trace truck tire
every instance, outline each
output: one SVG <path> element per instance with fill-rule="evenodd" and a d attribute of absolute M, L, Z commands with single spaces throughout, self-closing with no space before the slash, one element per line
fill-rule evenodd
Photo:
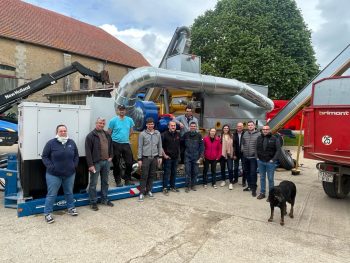
<path fill-rule="evenodd" d="M 325 182 L 323 181 L 322 183 L 324 191 L 329 197 L 333 198 L 342 199 L 346 197 L 350 191 L 350 176 L 348 175 L 344 175 L 340 176 L 335 176 L 333 182 Z M 341 180 L 341 183 L 342 185 L 340 193 L 338 193 L 338 180 Z"/>
<path fill-rule="evenodd" d="M 283 169 L 289 170 L 293 169 L 295 167 L 293 159 L 290 152 L 289 151 L 282 148 L 279 157 L 280 167 L 285 168 Z"/>

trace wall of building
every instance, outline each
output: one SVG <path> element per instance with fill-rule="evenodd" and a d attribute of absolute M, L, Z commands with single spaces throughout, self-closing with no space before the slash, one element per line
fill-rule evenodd
<path fill-rule="evenodd" d="M 34 45 L 13 40 L 6 39 L 0 37 L 0 64 L 12 66 L 16 68 L 16 76 L 19 86 L 38 78 L 44 73 L 51 73 L 61 69 L 75 61 L 76 61 L 93 70 L 99 72 L 104 69 L 108 71 L 111 82 L 119 82 L 129 69 L 128 67 L 112 63 L 106 63 L 103 61 L 75 54 L 68 54 L 62 51 L 53 49 L 46 47 Z M 94 89 L 103 88 L 103 84 L 94 82 L 90 77 L 85 77 L 78 73 L 75 73 L 63 79 L 59 80 L 57 84 L 53 85 L 30 96 L 27 100 L 29 101 L 48 102 L 48 101 L 44 94 L 57 93 L 65 91 L 69 92 L 71 91 L 80 90 L 80 78 L 88 79 L 88 89 Z"/>

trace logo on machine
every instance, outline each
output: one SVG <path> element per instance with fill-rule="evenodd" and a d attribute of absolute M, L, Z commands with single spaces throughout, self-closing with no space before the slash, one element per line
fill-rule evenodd
<path fill-rule="evenodd" d="M 335 116 L 347 116 L 349 115 L 349 111 L 319 111 L 319 115 Z"/>
<path fill-rule="evenodd" d="M 58 201 L 55 205 L 60 207 L 65 206 L 66 206 L 66 201 L 65 200 L 62 200 Z M 76 200 L 73 201 L 76 202 Z"/>
<path fill-rule="evenodd" d="M 22 93 L 30 89 L 31 88 L 28 84 L 28 86 L 22 88 L 18 90 L 16 90 L 9 94 L 5 94 L 4 96 L 7 100 L 8 99 L 14 96 Z"/>
<path fill-rule="evenodd" d="M 332 137 L 328 135 L 324 135 L 322 138 L 322 143 L 325 145 L 331 145 L 332 143 Z"/>

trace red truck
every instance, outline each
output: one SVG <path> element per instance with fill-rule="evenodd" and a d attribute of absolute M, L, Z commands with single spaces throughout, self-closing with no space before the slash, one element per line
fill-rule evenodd
<path fill-rule="evenodd" d="M 304 110 L 306 119 L 304 127 L 304 157 L 312 159 L 321 160 L 316 166 L 319 171 L 319 177 L 322 181 L 324 191 L 329 196 L 335 198 L 345 198 L 350 191 L 350 76 L 342 76 L 322 79 L 313 84 L 312 91 L 311 105 Z"/>

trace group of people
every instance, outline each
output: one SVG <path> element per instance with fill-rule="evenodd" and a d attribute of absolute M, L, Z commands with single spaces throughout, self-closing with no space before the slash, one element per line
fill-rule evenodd
<path fill-rule="evenodd" d="M 86 136 L 85 143 L 85 149 L 86 157 L 89 173 L 89 182 L 88 191 L 91 210 L 98 211 L 98 199 L 96 189 L 99 175 L 101 182 L 101 193 L 100 204 L 112 207 L 115 205 L 108 198 L 108 191 L 109 185 L 108 180 L 111 163 L 113 161 L 113 174 L 117 187 L 123 186 L 121 179 L 121 174 L 120 163 L 122 159 L 126 165 L 124 179 L 126 185 L 132 185 L 131 178 L 133 159 L 132 151 L 130 145 L 130 137 L 134 124 L 133 120 L 126 115 L 126 107 L 123 105 L 118 105 L 118 115 L 111 119 L 108 126 L 108 131 L 104 130 L 106 123 L 105 118 L 97 118 L 94 129 Z M 56 137 L 48 141 L 43 150 L 42 156 L 42 160 L 46 168 L 46 175 L 47 193 L 45 201 L 44 216 L 47 223 L 53 223 L 54 219 L 52 215 L 54 204 L 59 190 L 62 185 L 68 213 L 73 216 L 79 215 L 74 205 L 73 190 L 76 171 L 79 161 L 79 156 L 78 149 L 74 141 L 68 137 L 67 128 L 65 124 L 61 124 L 56 127 Z"/>
<path fill-rule="evenodd" d="M 155 121 L 151 118 L 146 119 L 146 129 L 139 134 L 137 158 L 138 165 L 141 169 L 140 190 L 138 201 L 142 202 L 146 196 L 153 198 L 152 188 L 157 168 L 163 166 L 163 192 L 166 196 L 170 192 L 180 192 L 176 187 L 177 170 L 179 159 L 184 163 L 185 171 L 185 192 L 196 191 L 197 179 L 199 171 L 199 161 L 203 159 L 203 186 L 207 189 L 209 165 L 211 170 L 211 186 L 216 189 L 216 165 L 220 162 L 221 180 L 221 187 L 225 186 L 228 178 L 228 188 L 232 190 L 234 184 L 238 183 L 240 161 L 242 165 L 242 181 L 243 191 L 251 191 L 253 197 L 256 197 L 257 183 L 257 167 L 261 178 L 259 199 L 265 198 L 265 191 L 266 177 L 267 175 L 270 189 L 274 186 L 274 172 L 279 151 L 281 147 L 278 138 L 271 134 L 268 126 L 264 126 L 261 133 L 255 129 L 254 121 L 248 121 L 248 131 L 243 131 L 243 123 L 239 122 L 236 127 L 235 132 L 231 133 L 230 126 L 226 124 L 222 127 L 220 136 L 215 128 L 210 129 L 208 135 L 203 138 L 198 131 L 198 121 L 193 115 L 191 106 L 186 106 L 186 113 L 175 118 L 168 123 L 168 130 L 162 133 L 155 129 Z M 134 124 L 133 120 L 126 115 L 126 109 L 124 105 L 118 105 L 118 115 L 111 119 L 108 125 L 108 131 L 103 130 L 107 121 L 103 118 L 97 118 L 95 127 L 86 137 L 85 143 L 86 159 L 90 176 L 88 191 L 91 209 L 95 211 L 99 210 L 96 187 L 99 175 L 101 179 L 101 204 L 112 207 L 113 203 L 108 198 L 108 178 L 111 162 L 113 162 L 113 173 L 117 188 L 122 186 L 122 172 L 125 185 L 133 185 L 131 178 L 133 159 L 132 151 L 130 145 L 130 136 L 133 130 Z M 48 142 L 43 150 L 42 159 L 46 169 L 47 194 L 45 202 L 44 215 L 47 223 L 53 223 L 54 219 L 52 215 L 53 207 L 59 189 L 62 184 L 69 215 L 75 216 L 79 215 L 74 205 L 73 192 L 75 170 L 79 161 L 79 156 L 77 147 L 73 140 L 69 139 L 66 126 L 62 124 L 56 127 L 56 137 Z M 125 171 L 121 170 L 121 161 L 125 161 Z M 179 126 L 180 132 L 176 131 Z"/>

